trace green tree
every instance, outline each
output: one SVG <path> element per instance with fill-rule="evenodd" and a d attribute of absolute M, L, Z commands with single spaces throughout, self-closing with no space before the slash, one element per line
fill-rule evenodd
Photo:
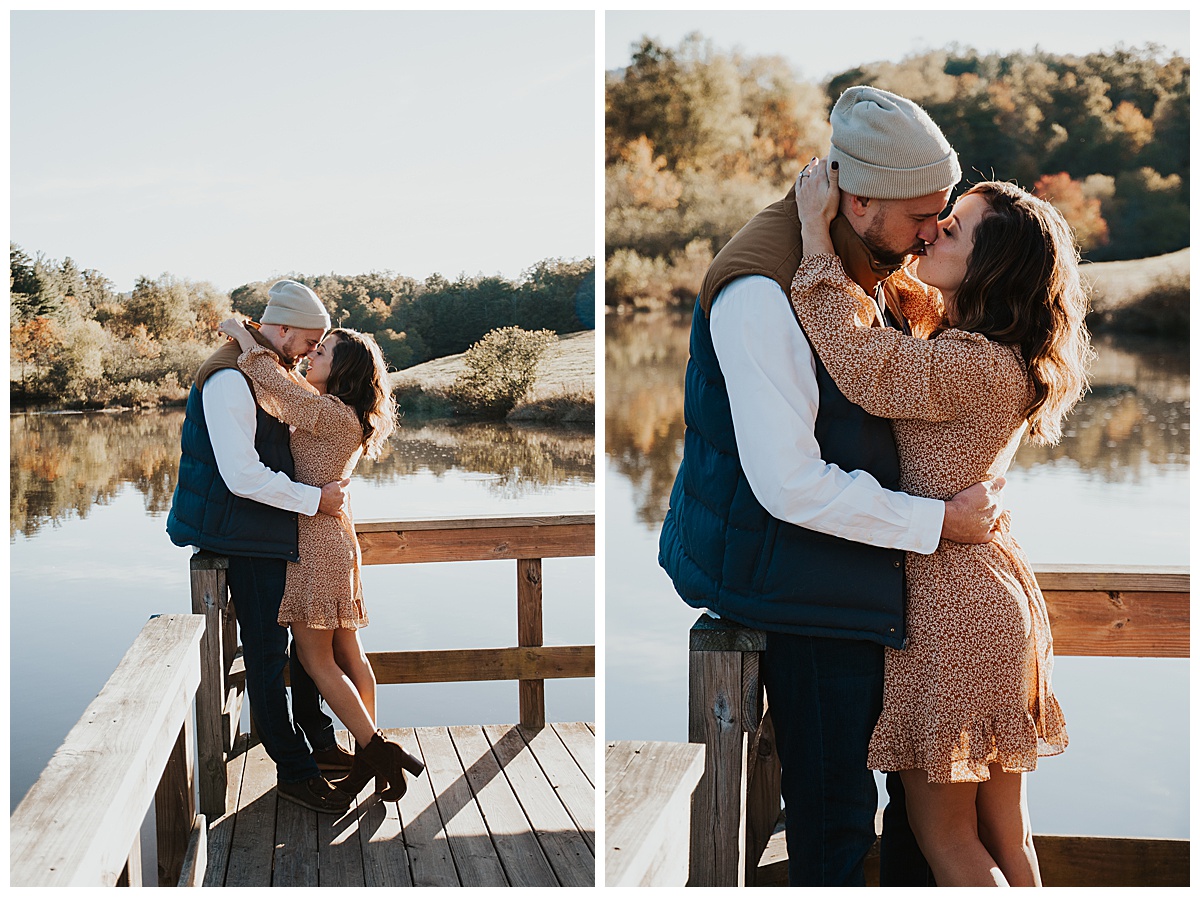
<path fill-rule="evenodd" d="M 154 280 L 144 276 L 139 277 L 131 295 L 125 303 L 122 324 L 126 333 L 132 333 L 139 325 L 143 326 L 152 338 L 158 340 L 170 340 L 192 332 L 196 325 L 196 318 L 193 312 L 183 282 L 165 274 Z"/>
<path fill-rule="evenodd" d="M 409 337 L 408 333 L 386 329 L 374 335 L 389 366 L 395 369 L 400 370 L 414 364 L 414 359 L 418 357 L 423 350 L 423 346 L 419 345 L 419 339 Z"/>
<path fill-rule="evenodd" d="M 501 417 L 513 409 L 529 392 L 536 380 L 538 366 L 545 352 L 557 339 L 549 329 L 531 332 L 514 326 L 493 330 L 468 349 L 463 360 L 466 366 L 451 388 L 451 398 L 459 408 L 468 413 Z"/>
<path fill-rule="evenodd" d="M 1120 258 L 1138 258 L 1175 251 L 1189 245 L 1190 218 L 1188 200 L 1182 178 L 1178 173 L 1164 176 L 1145 166 L 1135 171 L 1121 173 L 1116 177 L 1114 194 L 1110 202 L 1111 212 L 1106 213 L 1112 231 L 1112 245 L 1121 247 Z M 1092 256 L 1097 260 L 1104 260 L 1110 256 L 1098 253 Z"/>

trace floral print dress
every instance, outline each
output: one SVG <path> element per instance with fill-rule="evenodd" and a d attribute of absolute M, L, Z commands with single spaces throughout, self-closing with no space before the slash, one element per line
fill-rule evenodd
<path fill-rule="evenodd" d="M 317 486 L 349 477 L 361 455 L 363 431 L 356 412 L 336 397 L 319 394 L 298 376 L 285 373 L 270 350 L 259 346 L 240 354 L 237 365 L 253 382 L 256 401 L 267 413 L 292 426 L 291 445 L 297 482 Z M 361 628 L 369 623 L 363 603 L 360 573 L 361 557 L 348 500 L 341 518 L 319 513 L 313 516 L 298 515 L 298 544 L 300 561 L 287 564 L 285 591 L 277 620 L 281 625 L 300 624 L 316 629 Z"/>
<path fill-rule="evenodd" d="M 1010 772 L 1034 770 L 1038 757 L 1061 753 L 1068 743 L 1062 711 L 1051 690 L 1052 642 L 1046 606 L 1024 553 L 1010 534 L 1006 511 L 994 542 L 971 546 L 942 539 L 935 553 L 906 555 L 906 643 L 903 651 L 886 647 L 883 709 L 870 741 L 868 765 L 877 770 L 923 769 L 932 783 L 987 781 L 990 763 Z M 942 323 L 941 295 L 901 269 L 892 276 L 915 337 L 890 328 L 869 326 L 877 317 L 872 300 L 848 277 L 836 255 L 817 255 L 804 259 L 792 283 L 791 303 L 810 343 L 843 394 L 871 414 L 891 419 L 900 462 L 900 489 L 914 495 L 945 500 L 975 483 L 1004 475 L 1021 440 L 1033 387 L 1018 348 L 952 328 L 922 340 Z"/>

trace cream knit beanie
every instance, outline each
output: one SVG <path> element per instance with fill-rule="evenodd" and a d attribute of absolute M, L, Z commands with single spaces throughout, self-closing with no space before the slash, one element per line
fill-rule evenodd
<path fill-rule="evenodd" d="M 930 116 L 912 101 L 886 91 L 867 86 L 854 86 L 842 92 L 831 114 L 832 134 L 829 162 L 838 162 L 838 187 L 848 194 L 877 199 L 909 199 L 941 191 L 956 185 L 962 176 L 957 155 Z"/>
<path fill-rule="evenodd" d="M 317 295 L 307 286 L 291 280 L 280 280 L 269 289 L 269 301 L 260 319 L 260 323 L 281 325 L 298 329 L 325 330 L 330 327 L 330 317 L 325 307 Z"/>

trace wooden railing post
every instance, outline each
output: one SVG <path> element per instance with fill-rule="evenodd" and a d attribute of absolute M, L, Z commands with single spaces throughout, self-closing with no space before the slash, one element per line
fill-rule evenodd
<path fill-rule="evenodd" d="M 155 795 L 158 885 L 162 887 L 174 887 L 179 882 L 196 812 L 194 789 L 194 742 L 192 716 L 187 714 L 174 748 L 168 760 Z"/>
<path fill-rule="evenodd" d="M 224 612 L 228 607 L 227 572 L 229 559 L 201 551 L 190 560 L 192 612 L 205 617 L 205 628 L 200 647 L 201 657 L 201 680 L 196 696 L 196 736 L 198 763 L 200 810 L 211 821 L 225 815 L 227 778 L 222 713 L 226 699 L 225 630 L 228 623 Z"/>
<path fill-rule="evenodd" d="M 758 730 L 762 710 L 761 688 L 758 676 L 758 654 L 765 649 L 765 633 L 703 615 L 691 629 L 689 675 L 689 742 L 705 744 L 705 770 L 692 799 L 689 886 L 742 886 L 745 882 L 747 821 L 746 808 L 748 750 L 747 735 Z"/>
<path fill-rule="evenodd" d="M 540 558 L 517 559 L 517 623 L 519 647 L 543 647 L 542 588 L 542 562 Z M 521 727 L 543 728 L 545 724 L 545 710 L 544 679 L 520 679 L 519 684 L 519 716 Z"/>

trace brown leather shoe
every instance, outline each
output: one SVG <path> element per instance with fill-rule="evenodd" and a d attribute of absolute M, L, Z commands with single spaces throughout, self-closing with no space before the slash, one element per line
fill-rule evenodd
<path fill-rule="evenodd" d="M 317 812 L 341 815 L 348 810 L 353 800 L 353 796 L 332 786 L 324 777 L 318 775 L 302 781 L 289 783 L 282 780 L 277 780 L 277 790 L 279 797 Z"/>
<path fill-rule="evenodd" d="M 331 748 L 313 751 L 314 759 L 319 769 L 326 771 L 334 771 L 344 772 L 350 770 L 353 765 L 353 755 L 336 742 Z"/>

